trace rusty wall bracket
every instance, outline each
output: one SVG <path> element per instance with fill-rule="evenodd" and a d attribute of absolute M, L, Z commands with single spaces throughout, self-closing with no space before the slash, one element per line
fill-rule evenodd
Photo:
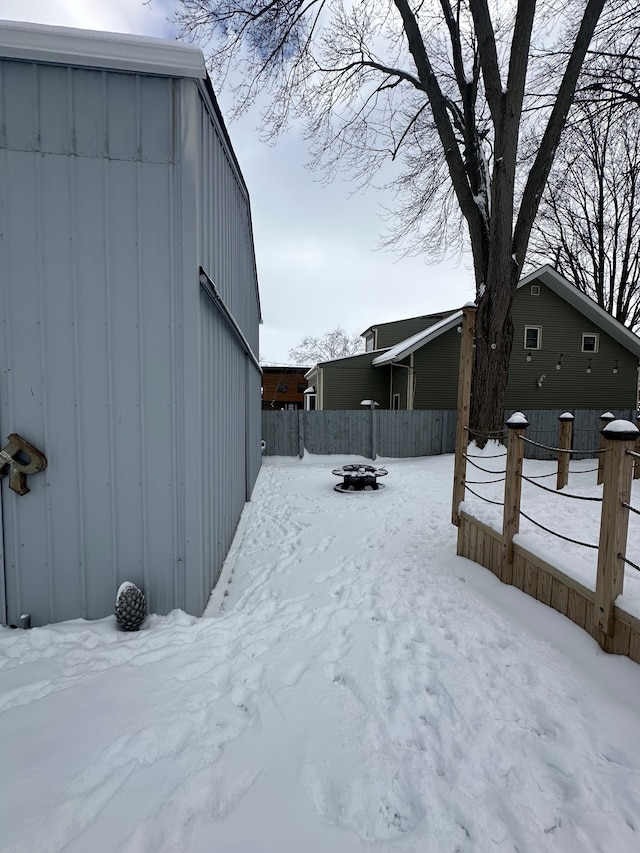
<path fill-rule="evenodd" d="M 37 473 L 47 468 L 47 460 L 44 455 L 18 434 L 13 433 L 8 436 L 8 443 L 0 451 L 0 478 L 9 474 L 9 487 L 19 495 L 25 495 L 30 491 L 26 482 L 27 475 Z"/>

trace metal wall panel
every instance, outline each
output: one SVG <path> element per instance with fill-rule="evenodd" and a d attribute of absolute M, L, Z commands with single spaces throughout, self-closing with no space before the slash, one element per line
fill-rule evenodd
<path fill-rule="evenodd" d="M 45 473 L 30 478 L 31 493 L 19 498 L 2 482 L 9 622 L 27 610 L 36 624 L 78 616 L 101 617 L 112 611 L 113 597 L 122 580 L 129 579 L 147 588 L 153 609 L 172 607 L 164 592 L 168 581 L 150 584 L 150 570 L 156 577 L 173 570 L 173 492 L 165 460 L 172 456 L 171 411 L 173 397 L 168 340 L 170 324 L 170 240 L 157 237 L 169 233 L 167 168 L 157 165 L 101 159 L 54 156 L 2 151 L 0 182 L 11 202 L 11 214 L 2 206 L 3 303 L 2 378 L 0 388 L 0 436 L 16 431 L 43 450 L 50 463 Z"/>
<path fill-rule="evenodd" d="M 172 162 L 175 155 L 175 118 L 174 111 L 176 82 L 168 78 L 4 60 L 0 62 L 0 109 L 4 120 L 0 125 L 0 146 L 15 150 L 93 157 L 164 163 Z"/>
<path fill-rule="evenodd" d="M 248 193 L 224 137 L 206 100 L 201 93 L 198 130 L 199 166 L 200 179 L 198 184 L 200 213 L 199 220 L 200 263 L 217 287 L 227 307 L 242 329 L 253 351 L 257 354 L 259 350 L 258 332 L 259 310 L 255 264 L 252 251 L 253 241 Z"/>
<path fill-rule="evenodd" d="M 200 290 L 199 275 L 205 236 L 207 257 L 216 259 L 227 300 L 235 305 L 244 335 L 257 346 L 259 310 L 247 194 L 223 147 L 222 134 L 211 131 L 212 114 L 203 108 L 199 82 L 0 61 L 0 95 L 3 120 L 0 141 L 0 322 L 0 440 L 17 431 L 45 453 L 50 464 L 44 473 L 29 478 L 30 493 L 20 498 L 1 482 L 6 598 L 0 617 L 14 623 L 27 611 L 34 625 L 80 616 L 96 618 L 113 612 L 114 596 L 121 581 L 132 580 L 146 590 L 150 611 L 164 613 L 177 606 L 201 614 L 218 574 L 260 467 L 260 372 Z M 212 204 L 203 209 L 199 189 L 207 168 L 211 171 Z M 199 143 L 204 134 L 211 144 L 205 149 Z"/>

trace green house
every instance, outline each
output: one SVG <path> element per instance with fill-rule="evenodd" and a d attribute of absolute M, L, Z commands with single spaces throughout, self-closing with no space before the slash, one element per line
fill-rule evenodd
<path fill-rule="evenodd" d="M 580 291 L 550 266 L 546 265 L 522 279 L 518 286 L 513 309 L 514 335 L 506 403 L 508 409 L 632 409 L 638 406 L 638 372 L 640 357 L 640 339 Z M 306 375 L 309 386 L 305 395 L 306 409 L 361 409 L 363 401 L 371 401 L 382 409 L 452 409 L 456 408 L 460 341 L 459 333 L 462 311 L 456 310 L 371 326 L 364 333 L 366 350 L 364 354 L 316 364 Z"/>

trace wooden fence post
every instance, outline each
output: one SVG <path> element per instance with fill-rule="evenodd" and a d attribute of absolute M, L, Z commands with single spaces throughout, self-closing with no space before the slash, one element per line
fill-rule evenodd
<path fill-rule="evenodd" d="M 306 413 L 304 410 L 299 410 L 298 415 L 298 454 L 300 459 L 304 458 L 305 446 L 305 428 L 304 430 Z"/>
<path fill-rule="evenodd" d="M 524 443 L 521 439 L 530 423 L 522 412 L 516 412 L 505 422 L 509 431 L 508 435 L 503 514 L 502 563 L 501 578 L 504 583 L 511 583 L 513 575 L 513 537 L 519 530 L 522 478 L 521 478 L 524 454 Z"/>
<path fill-rule="evenodd" d="M 600 419 L 601 424 L 600 437 L 600 446 L 599 448 L 601 452 L 598 457 L 597 484 L 599 485 L 604 482 L 604 462 L 605 438 L 603 432 L 604 428 L 612 421 L 615 419 L 615 415 L 609 411 L 601 414 Z"/>
<path fill-rule="evenodd" d="M 574 416 L 571 412 L 566 412 L 559 416 L 560 425 L 559 436 L 559 447 L 557 473 L 557 482 L 556 487 L 558 491 L 563 488 L 568 484 L 569 474 L 569 468 L 570 456 L 569 452 L 572 446 L 572 439 Z"/>
<path fill-rule="evenodd" d="M 629 511 L 624 504 L 629 502 L 632 482 L 633 458 L 627 451 L 634 451 L 640 431 L 632 422 L 624 420 L 612 420 L 602 431 L 605 441 L 604 480 L 595 597 L 594 626 L 598 642 L 605 651 L 611 651 L 614 629 L 614 606 L 617 596 L 622 593 L 624 574 L 624 557 L 626 550 Z"/>
<path fill-rule="evenodd" d="M 469 422 L 471 394 L 471 383 L 473 359 L 473 347 L 474 343 L 476 306 L 470 303 L 463 307 L 460 354 L 455 448 L 455 457 L 452 508 L 452 523 L 458 527 L 460 522 L 458 510 L 460 504 L 464 499 L 465 490 L 466 470 L 465 450 L 469 442 L 469 436 L 467 429 Z"/>

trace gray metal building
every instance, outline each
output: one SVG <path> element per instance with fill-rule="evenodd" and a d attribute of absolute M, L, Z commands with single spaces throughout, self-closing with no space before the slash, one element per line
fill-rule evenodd
<path fill-rule="evenodd" d="M 0 446 L 6 448 L 9 434 L 18 434 L 48 458 L 45 471 L 27 475 L 28 494 L 18 495 L 5 475 L 1 480 L 0 621 L 15 625 L 27 613 L 33 626 L 77 617 L 98 618 L 112 613 L 117 589 L 127 579 L 144 588 L 151 612 L 165 613 L 176 607 L 200 615 L 221 569 L 245 502 L 249 499 L 260 465 L 260 368 L 257 360 L 260 311 L 248 194 L 198 48 L 160 40 L 2 22 L 0 26 Z M 4 454 L 26 464 L 27 456 L 10 447 Z M 0 473 L 10 474 L 9 457 L 0 455 Z"/>

